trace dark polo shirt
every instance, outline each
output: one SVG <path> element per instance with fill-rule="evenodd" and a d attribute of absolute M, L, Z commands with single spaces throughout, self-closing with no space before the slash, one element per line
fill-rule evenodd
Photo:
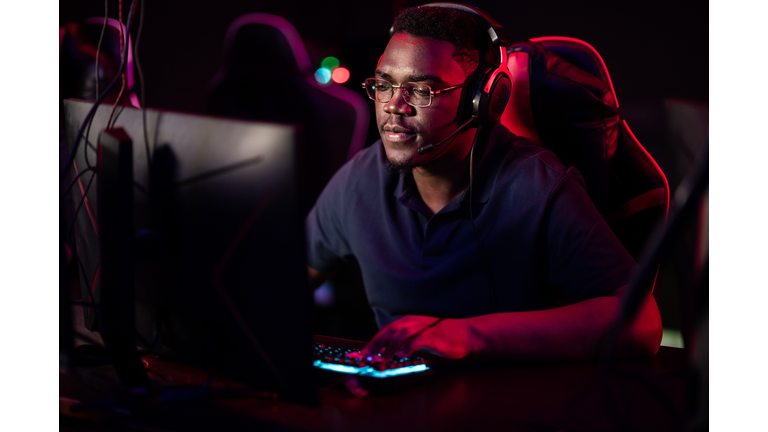
<path fill-rule="evenodd" d="M 387 173 L 384 146 L 380 140 L 357 155 L 339 170 L 326 187 L 306 221 L 309 266 L 322 272 L 330 272 L 342 266 L 353 256 L 359 262 L 369 302 L 380 328 L 403 315 L 416 314 L 451 318 L 465 318 L 491 313 L 491 287 L 470 222 L 468 190 L 433 216 L 421 199 L 411 175 L 400 176 Z M 475 155 L 482 154 L 476 165 L 473 193 L 475 225 L 495 284 L 497 312 L 541 310 L 558 304 L 573 303 L 608 294 L 625 283 L 636 264 L 594 207 L 586 192 L 581 174 L 573 168 L 564 168 L 555 155 L 527 139 L 515 136 L 499 123 L 489 130 L 484 145 L 478 144 Z"/>

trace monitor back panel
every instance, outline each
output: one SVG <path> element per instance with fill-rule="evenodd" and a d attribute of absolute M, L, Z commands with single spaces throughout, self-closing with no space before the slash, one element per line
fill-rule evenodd
<path fill-rule="evenodd" d="M 137 340 L 162 355 L 199 365 L 218 375 L 233 378 L 259 388 L 274 390 L 286 398 L 310 403 L 315 396 L 311 364 L 311 293 L 306 284 L 306 271 L 297 152 L 299 138 L 296 126 L 240 121 L 147 109 L 146 116 L 146 142 L 141 110 L 118 106 L 114 127 L 123 127 L 133 140 L 136 301 Z M 74 238 L 80 263 L 83 296 L 98 302 L 101 289 L 98 276 L 98 225 L 96 180 L 88 190 L 92 167 L 96 166 L 98 134 L 105 128 L 112 106 L 99 106 L 85 144 L 81 140 L 69 178 L 82 173 L 68 196 L 74 210 Z M 91 106 L 90 102 L 68 100 L 64 101 L 69 146 Z M 86 312 L 88 328 L 98 329 L 98 316 L 93 309 Z M 84 191 L 88 201 L 81 204 Z"/>

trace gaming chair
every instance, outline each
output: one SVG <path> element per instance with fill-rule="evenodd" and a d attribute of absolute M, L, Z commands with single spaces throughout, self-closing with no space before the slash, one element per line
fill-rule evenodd
<path fill-rule="evenodd" d="M 637 260 L 650 233 L 659 221 L 666 221 L 669 204 L 669 188 L 666 177 L 655 161 L 634 136 L 621 114 L 609 73 L 601 57 L 593 47 L 581 40 L 564 37 L 541 37 L 512 44 L 508 48 L 508 66 L 513 82 L 510 101 L 500 121 L 515 134 L 527 137 L 553 151 L 565 166 L 574 166 L 583 174 L 589 196 L 608 224 L 633 257 Z"/>
<path fill-rule="evenodd" d="M 342 165 L 364 147 L 370 114 L 366 101 L 361 95 L 334 83 L 323 85 L 317 83 L 313 76 L 311 63 L 302 39 L 294 27 L 284 18 L 269 14 L 254 13 L 238 17 L 229 27 L 225 36 L 223 63 L 209 85 L 208 111 L 213 114 L 236 118 L 301 124 L 303 128 L 305 145 L 304 154 L 307 165 L 307 212 L 328 181 Z"/>

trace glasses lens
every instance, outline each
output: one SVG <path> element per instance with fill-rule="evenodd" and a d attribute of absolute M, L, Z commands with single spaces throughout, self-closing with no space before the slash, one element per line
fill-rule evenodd
<path fill-rule="evenodd" d="M 425 107 L 431 105 L 431 88 L 426 85 L 414 83 L 403 83 L 400 87 L 404 100 L 409 104 L 416 107 Z M 392 99 L 394 92 L 394 88 L 392 84 L 386 80 L 373 78 L 368 78 L 365 82 L 365 86 L 368 97 L 374 101 L 386 103 Z"/>
<path fill-rule="evenodd" d="M 393 93 L 393 86 L 387 81 L 379 79 L 368 78 L 365 82 L 366 86 L 366 90 L 369 97 L 371 99 L 378 102 L 388 102 L 391 100 Z"/>
<path fill-rule="evenodd" d="M 410 104 L 417 107 L 422 107 L 429 106 L 431 102 L 431 88 L 426 85 L 414 83 L 404 83 L 401 88 L 404 94 L 405 100 Z"/>

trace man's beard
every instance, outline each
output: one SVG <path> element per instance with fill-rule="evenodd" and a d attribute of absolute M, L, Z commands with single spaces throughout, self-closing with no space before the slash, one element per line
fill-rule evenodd
<path fill-rule="evenodd" d="M 391 175 L 395 175 L 404 176 L 411 173 L 412 171 L 417 165 L 410 161 L 398 162 L 394 162 L 388 158 L 386 165 L 387 172 Z"/>

